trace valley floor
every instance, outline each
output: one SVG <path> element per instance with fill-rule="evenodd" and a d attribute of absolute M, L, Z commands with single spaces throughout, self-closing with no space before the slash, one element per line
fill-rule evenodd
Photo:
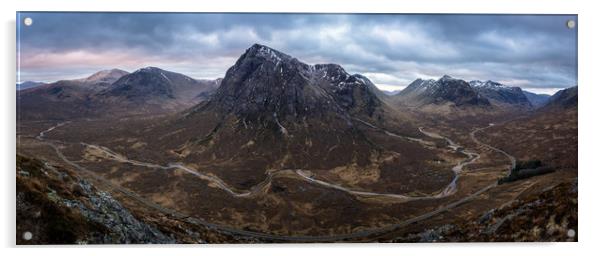
<path fill-rule="evenodd" d="M 566 237 L 568 230 L 576 230 L 576 166 L 563 162 L 553 173 L 498 185 L 498 179 L 508 174 L 517 159 L 528 159 L 521 147 L 517 149 L 508 145 L 502 129 L 511 129 L 504 124 L 483 125 L 467 128 L 453 128 L 443 125 L 421 127 L 422 138 L 400 134 L 366 123 L 358 123 L 366 133 L 380 134 L 391 140 L 401 140 L 437 153 L 439 169 L 425 170 L 419 175 L 429 177 L 432 183 L 422 183 L 411 176 L 405 177 L 406 185 L 385 180 L 379 166 L 349 166 L 331 170 L 280 169 L 266 170 L 264 177 L 249 184 L 233 184 L 222 173 L 210 171 L 200 163 L 172 162 L 167 159 L 148 159 L 136 151 L 146 142 L 131 138 L 109 135 L 115 122 L 85 120 L 70 122 L 46 121 L 20 123 L 18 129 L 18 181 L 28 185 L 19 186 L 18 194 L 28 195 L 34 193 L 39 200 L 66 214 L 63 223 L 82 219 L 84 224 L 73 227 L 72 236 L 62 242 L 115 243 L 177 242 L 182 243 L 292 242 L 382 241 L 404 242 L 453 241 L 576 241 L 576 236 Z M 95 200 L 95 193 L 106 193 L 120 206 L 102 210 L 101 216 L 87 214 L 79 205 L 86 205 Z M 25 216 L 23 212 L 18 212 L 18 236 L 42 217 Z M 99 221 L 103 215 L 116 215 L 121 211 L 131 212 L 131 218 L 116 224 Z M 45 174 L 54 169 L 69 175 L 76 183 L 57 185 L 56 177 Z M 72 195 L 73 186 L 80 187 L 89 183 L 97 192 Z M 145 228 L 147 236 L 132 238 L 130 232 L 141 233 L 132 226 Z M 91 237 L 81 235 L 95 229 L 98 235 Z M 36 243 L 57 243 L 53 239 L 45 238 Z M 56 197 L 57 186 L 68 194 Z M 375 162 L 382 164 L 391 160 L 375 158 Z M 398 184 L 386 190 L 378 190 L 388 184 Z M 562 200 L 554 199 L 564 193 L 568 196 Z M 33 204 L 30 199 L 21 206 Z M 73 130 L 86 131 L 74 135 Z M 33 177 L 32 172 L 43 173 Z M 29 243 L 18 238 L 19 243 Z"/>

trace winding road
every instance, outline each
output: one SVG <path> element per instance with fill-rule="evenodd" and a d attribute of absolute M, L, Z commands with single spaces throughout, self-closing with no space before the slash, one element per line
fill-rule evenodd
<path fill-rule="evenodd" d="M 295 236 L 278 235 L 253 231 L 238 229 L 219 224 L 209 222 L 199 218 L 192 217 L 164 207 L 146 199 L 137 194 L 106 179 L 67 158 L 56 144 L 44 138 L 45 134 L 69 122 L 55 125 L 39 133 L 36 139 L 53 148 L 60 159 L 64 162 L 80 171 L 84 172 L 114 190 L 148 207 L 195 225 L 201 225 L 229 234 L 274 241 L 295 242 L 329 242 L 364 238 L 383 234 L 432 217 L 471 200 L 497 185 L 497 181 L 479 190 L 456 201 L 441 207 L 436 210 L 425 213 L 398 223 L 382 227 L 363 230 L 346 234 L 332 235 L 310 236 L 303 235 Z M 361 196 L 384 196 L 410 200 L 441 198 L 453 194 L 456 190 L 457 179 L 464 166 L 473 163 L 481 156 L 476 153 L 460 150 L 468 157 L 453 168 L 456 175 L 453 181 L 440 193 L 434 196 L 420 197 L 412 197 L 396 194 L 385 194 L 350 190 L 344 187 L 315 179 L 304 170 L 281 170 L 268 172 L 268 176 L 265 180 L 248 191 L 240 192 L 233 189 L 219 178 L 201 173 L 180 163 L 171 163 L 165 166 L 128 159 L 106 148 L 100 146 L 82 143 L 84 146 L 99 150 L 105 154 L 111 159 L 118 161 L 151 168 L 168 169 L 180 169 L 213 183 L 230 194 L 237 197 L 247 197 L 258 193 L 271 184 L 272 177 L 280 172 L 292 172 L 311 182 Z M 501 150 L 477 140 L 474 136 L 476 132 L 481 131 L 491 126 L 477 129 L 470 133 L 471 139 L 476 143 L 503 154 L 511 160 L 513 167 L 515 164 L 515 158 Z M 420 128 L 421 132 L 429 137 L 446 139 L 450 148 L 457 150 L 461 147 L 449 139 L 435 133 L 427 132 Z M 408 139 L 406 137 L 385 131 L 388 135 Z M 365 123 L 373 128 L 380 129 L 370 124 Z M 416 141 L 422 139 L 410 138 Z"/>
<path fill-rule="evenodd" d="M 516 166 L 516 159 L 515 157 L 500 149 L 484 143 L 478 140 L 475 136 L 476 133 L 492 127 L 495 125 L 493 124 L 489 124 L 489 126 L 475 129 L 470 134 L 471 139 L 476 143 L 487 148 L 502 154 L 505 156 L 510 160 L 511 164 L 510 170 L 514 169 Z"/>
<path fill-rule="evenodd" d="M 452 150 L 465 154 L 467 158 L 457 163 L 452 169 L 454 173 L 454 177 L 450 183 L 440 192 L 434 195 L 424 196 L 409 196 L 404 194 L 382 193 L 355 190 L 336 184 L 314 178 L 310 170 L 296 169 L 268 170 L 266 172 L 267 176 L 264 180 L 247 191 L 243 191 L 236 189 L 229 185 L 218 177 L 187 166 L 181 163 L 170 163 L 165 166 L 153 163 L 144 162 L 133 160 L 114 152 L 106 147 L 84 143 L 80 143 L 88 148 L 99 151 L 104 154 L 107 159 L 137 166 L 164 170 L 179 169 L 211 183 L 220 189 L 235 197 L 252 197 L 264 193 L 271 184 L 273 177 L 284 172 L 295 174 L 307 181 L 312 183 L 346 192 L 353 195 L 365 197 L 391 198 L 403 202 L 418 200 L 436 199 L 446 197 L 455 193 L 459 176 L 465 166 L 473 163 L 480 158 L 480 154 L 458 149 L 463 148 L 448 138 L 432 132 L 426 132 L 421 126 L 418 130 L 427 136 L 437 139 L 445 139 L 448 143 L 448 147 Z M 423 144 L 427 144 L 424 140 L 400 135 L 379 128 L 367 122 L 356 119 L 360 122 L 372 128 L 381 130 L 390 136 L 405 139 Z M 57 127 L 51 127 L 48 131 L 52 130 Z"/>

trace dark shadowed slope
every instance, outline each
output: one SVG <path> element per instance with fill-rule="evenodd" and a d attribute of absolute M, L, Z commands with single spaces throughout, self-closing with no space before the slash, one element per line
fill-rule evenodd
<path fill-rule="evenodd" d="M 534 108 L 538 108 L 546 104 L 548 101 L 550 97 L 550 95 L 546 94 L 538 94 L 523 90 L 523 92 L 531 104 Z"/>
<path fill-rule="evenodd" d="M 570 108 L 577 107 L 578 103 L 578 88 L 579 87 L 575 86 L 559 91 L 550 97 L 548 101 L 543 108 L 545 109 L 556 108 Z"/>

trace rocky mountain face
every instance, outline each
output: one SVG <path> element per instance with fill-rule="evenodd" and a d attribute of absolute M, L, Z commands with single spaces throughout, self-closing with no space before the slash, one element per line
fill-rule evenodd
<path fill-rule="evenodd" d="M 437 80 L 430 79 L 428 80 L 418 79 L 413 82 L 398 94 L 395 95 L 396 101 L 408 106 L 418 106 L 434 104 L 436 105 L 451 104 L 458 107 L 463 106 L 480 106 L 485 107 L 491 105 L 490 101 L 478 92 L 465 81 L 460 79 L 456 79 L 446 75 Z"/>
<path fill-rule="evenodd" d="M 366 78 L 360 75 L 350 75 L 343 68 L 336 64 L 308 65 L 290 56 L 265 46 L 256 44 L 249 48 L 227 72 L 221 86 L 210 101 L 212 107 L 221 108 L 240 117 L 252 120 L 259 118 L 272 119 L 274 115 L 286 119 L 294 119 L 299 120 L 304 117 L 318 117 L 331 113 L 337 113 L 340 117 L 349 120 L 349 112 L 364 112 L 368 115 L 374 114 L 375 109 L 382 103 L 375 94 L 378 89 Z"/>
<path fill-rule="evenodd" d="M 521 107 L 528 108 L 532 107 L 531 103 L 520 87 L 513 87 L 504 85 L 500 83 L 489 80 L 485 81 L 474 80 L 469 82 L 469 83 L 476 92 L 485 97 L 493 103 L 502 106 L 504 105 Z"/>
<path fill-rule="evenodd" d="M 550 95 L 546 94 L 538 94 L 523 90 L 523 92 L 531 104 L 534 108 L 538 108 L 545 105 L 548 101 L 550 97 Z"/>

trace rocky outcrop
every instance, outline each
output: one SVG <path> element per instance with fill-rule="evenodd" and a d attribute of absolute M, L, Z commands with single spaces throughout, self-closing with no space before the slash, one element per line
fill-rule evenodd
<path fill-rule="evenodd" d="M 88 203 L 86 204 L 80 200 L 59 199 L 60 203 L 72 209 L 76 209 L 88 220 L 99 223 L 106 227 L 111 232 L 106 236 L 102 237 L 101 241 L 89 241 L 91 242 L 127 244 L 136 243 L 175 243 L 175 240 L 163 234 L 155 228 L 142 222 L 137 219 L 125 208 L 108 193 L 103 191 L 96 191 L 91 184 L 84 180 L 79 180 L 78 184 L 83 195 L 87 197 Z"/>
<path fill-rule="evenodd" d="M 152 226 L 141 221 L 132 215 L 130 211 L 124 207 L 108 193 L 97 189 L 91 184 L 68 171 L 31 158 L 17 155 L 17 244 L 108 244 L 149 243 L 176 243 L 176 240 L 164 234 Z M 32 237 L 25 236 L 28 232 Z"/>

